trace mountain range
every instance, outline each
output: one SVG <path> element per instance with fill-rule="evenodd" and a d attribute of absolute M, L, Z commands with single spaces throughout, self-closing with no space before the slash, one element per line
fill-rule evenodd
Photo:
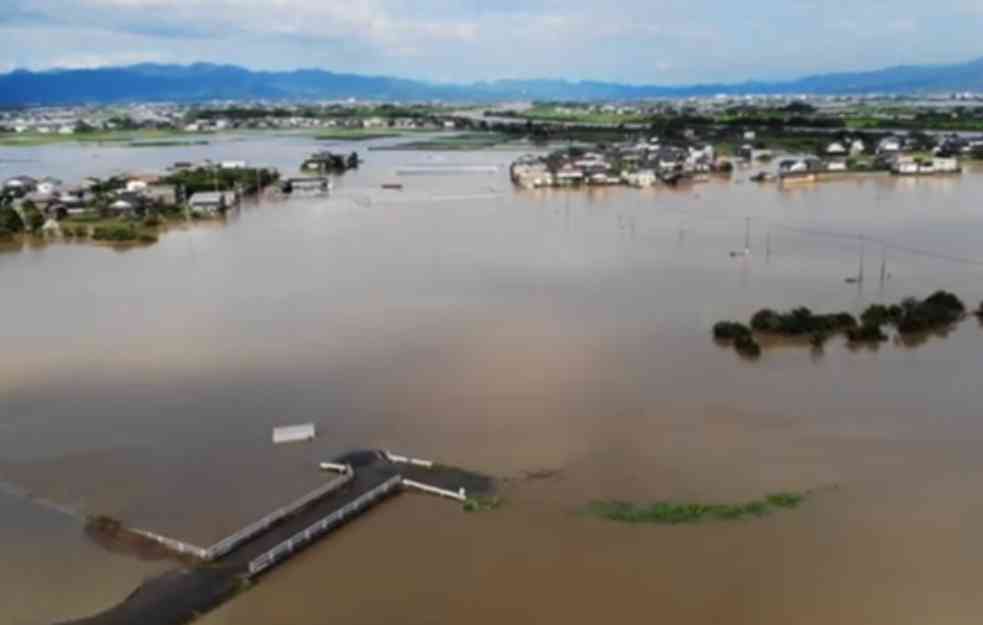
<path fill-rule="evenodd" d="M 633 85 L 591 81 L 571 81 L 550 79 L 502 80 L 464 84 L 433 83 L 401 78 L 339 73 L 317 69 L 286 71 L 255 71 L 236 66 L 207 64 L 177 65 L 146 64 L 92 69 L 61 69 L 35 72 L 19 70 L 0 75 L 0 106 L 95 104 L 149 101 L 253 100 L 358 99 L 412 101 L 463 101 L 548 100 L 588 101 L 754 94 L 905 94 L 983 91 L 983 58 L 964 63 L 945 65 L 897 66 L 873 71 L 821 74 L 783 82 L 754 81 L 722 84 L 696 84 L 685 86 Z"/>

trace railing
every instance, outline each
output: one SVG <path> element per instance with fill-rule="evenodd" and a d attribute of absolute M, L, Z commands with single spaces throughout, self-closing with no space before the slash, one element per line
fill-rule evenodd
<path fill-rule="evenodd" d="M 347 517 L 356 513 L 399 486 L 402 482 L 402 477 L 397 475 L 380 484 L 324 518 L 320 521 L 299 532 L 267 552 L 253 559 L 249 564 L 248 576 L 253 577 L 276 564 L 281 560 L 289 556 L 297 549 L 305 545 L 315 538 L 319 537 L 342 522 Z"/>
<path fill-rule="evenodd" d="M 433 461 L 415 458 L 394 454 L 388 451 L 384 451 L 383 453 L 390 462 L 408 464 L 428 468 L 432 468 L 434 464 Z"/>
<path fill-rule="evenodd" d="M 467 500 L 465 490 L 462 486 L 458 491 L 454 491 L 433 486 L 407 479 L 403 479 L 403 484 L 407 487 L 413 488 L 427 493 L 457 500 L 463 502 Z"/>
<path fill-rule="evenodd" d="M 208 550 L 202 548 L 194 545 L 160 535 L 149 531 L 137 529 L 131 529 L 130 531 L 145 538 L 161 544 L 171 550 L 181 554 L 189 554 L 200 559 L 208 559 Z"/>
<path fill-rule="evenodd" d="M 209 547 L 205 552 L 204 559 L 214 560 L 225 555 L 247 540 L 264 531 L 279 521 L 316 500 L 348 484 L 354 477 L 354 473 L 349 467 L 347 472 L 321 487 L 305 495 L 292 503 L 280 508 Z"/>

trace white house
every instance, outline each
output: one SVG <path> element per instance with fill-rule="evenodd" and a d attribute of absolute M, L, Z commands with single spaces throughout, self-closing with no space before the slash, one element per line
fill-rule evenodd
<path fill-rule="evenodd" d="M 895 137 L 887 137 L 880 142 L 877 149 L 878 154 L 891 153 L 899 153 L 902 149 L 902 145 L 901 140 Z"/>
<path fill-rule="evenodd" d="M 837 156 L 844 155 L 847 153 L 847 149 L 842 143 L 838 141 L 834 141 L 827 146 L 826 151 L 827 154 Z"/>
<path fill-rule="evenodd" d="M 850 152 L 851 156 L 857 156 L 863 154 L 866 148 L 865 143 L 860 139 L 855 139 L 851 144 L 850 148 Z"/>
<path fill-rule="evenodd" d="M 625 176 L 626 182 L 632 186 L 640 188 L 647 188 L 653 186 L 658 180 L 656 173 L 651 168 L 630 173 Z"/>

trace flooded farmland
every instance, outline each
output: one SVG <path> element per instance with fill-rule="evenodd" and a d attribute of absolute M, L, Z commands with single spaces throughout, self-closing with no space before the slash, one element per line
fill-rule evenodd
<path fill-rule="evenodd" d="M 513 191 L 505 166 L 518 152 L 401 152 L 342 145 L 360 152 L 366 164 L 336 180 L 333 194 L 248 203 L 223 223 L 168 232 L 155 246 L 125 250 L 68 243 L 28 244 L 0 249 L 3 327 L 0 331 L 0 480 L 80 515 L 109 514 L 130 524 L 206 544 L 320 483 L 316 462 L 349 448 L 386 447 L 502 477 L 505 506 L 471 516 L 452 503 L 410 494 L 398 497 L 299 556 L 202 621 L 210 625 L 412 622 L 416 623 L 593 623 L 613 614 L 690 623 L 976 623 L 983 604 L 975 582 L 983 572 L 983 551 L 973 533 L 983 520 L 978 492 L 983 479 L 983 386 L 979 385 L 983 330 L 973 318 L 916 346 L 892 342 L 856 351 L 834 338 L 820 355 L 800 346 L 768 347 L 759 361 L 747 362 L 709 339 L 714 321 L 746 318 L 761 307 L 860 312 L 868 305 L 947 288 L 975 308 L 983 296 L 983 172 L 968 170 L 962 177 L 914 180 L 872 175 L 785 190 L 745 182 L 748 173 L 681 188 Z M 95 612 L 123 598 L 145 578 L 171 565 L 107 551 L 86 538 L 77 517 L 0 492 L 0 540 L 14 555 L 0 560 L 0 586 L 17 600 L 0 604 L 0 621 L 34 625 Z M 181 159 L 240 158 L 290 171 L 316 146 L 303 137 L 247 137 L 179 148 L 50 147 L 0 150 L 0 176 L 49 173 L 69 180 L 123 169 L 152 170 Z M 593 499 L 740 502 L 780 490 L 812 492 L 801 507 L 755 520 L 670 527 L 618 525 L 581 513 Z M 315 422 L 319 437 L 310 445 L 272 447 L 272 426 Z M 468 165 L 457 174 L 400 176 L 400 169 Z M 750 218 L 751 255 L 734 259 L 729 253 L 744 248 L 746 219 Z M 867 278 L 860 286 L 843 281 L 858 272 L 862 246 Z M 396 180 L 403 191 L 380 190 Z"/>

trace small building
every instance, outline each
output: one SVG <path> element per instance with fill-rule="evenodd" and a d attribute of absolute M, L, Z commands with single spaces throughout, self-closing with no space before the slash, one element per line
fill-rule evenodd
<path fill-rule="evenodd" d="M 847 150 L 846 146 L 842 143 L 838 141 L 834 141 L 826 147 L 826 153 L 831 156 L 841 156 L 847 154 Z"/>
<path fill-rule="evenodd" d="M 650 169 L 646 169 L 630 173 L 625 176 L 626 182 L 630 185 L 639 188 L 646 188 L 654 186 L 657 182 L 658 178 L 655 171 Z"/>
<path fill-rule="evenodd" d="M 219 192 L 200 192 L 192 195 L 188 202 L 188 207 L 193 211 L 205 214 L 216 215 L 224 213 L 228 207 L 226 194 Z"/>
<path fill-rule="evenodd" d="M 165 205 L 172 206 L 177 204 L 177 188 L 173 185 L 159 184 L 148 185 L 143 192 L 144 197 L 151 202 Z"/>
<path fill-rule="evenodd" d="M 36 189 L 37 185 L 37 181 L 35 179 L 28 176 L 16 176 L 5 181 L 3 186 L 4 190 L 8 190 L 25 194 Z"/>
<path fill-rule="evenodd" d="M 903 145 L 901 139 L 894 137 L 887 137 L 880 142 L 877 149 L 877 154 L 895 154 L 901 152 Z"/>

